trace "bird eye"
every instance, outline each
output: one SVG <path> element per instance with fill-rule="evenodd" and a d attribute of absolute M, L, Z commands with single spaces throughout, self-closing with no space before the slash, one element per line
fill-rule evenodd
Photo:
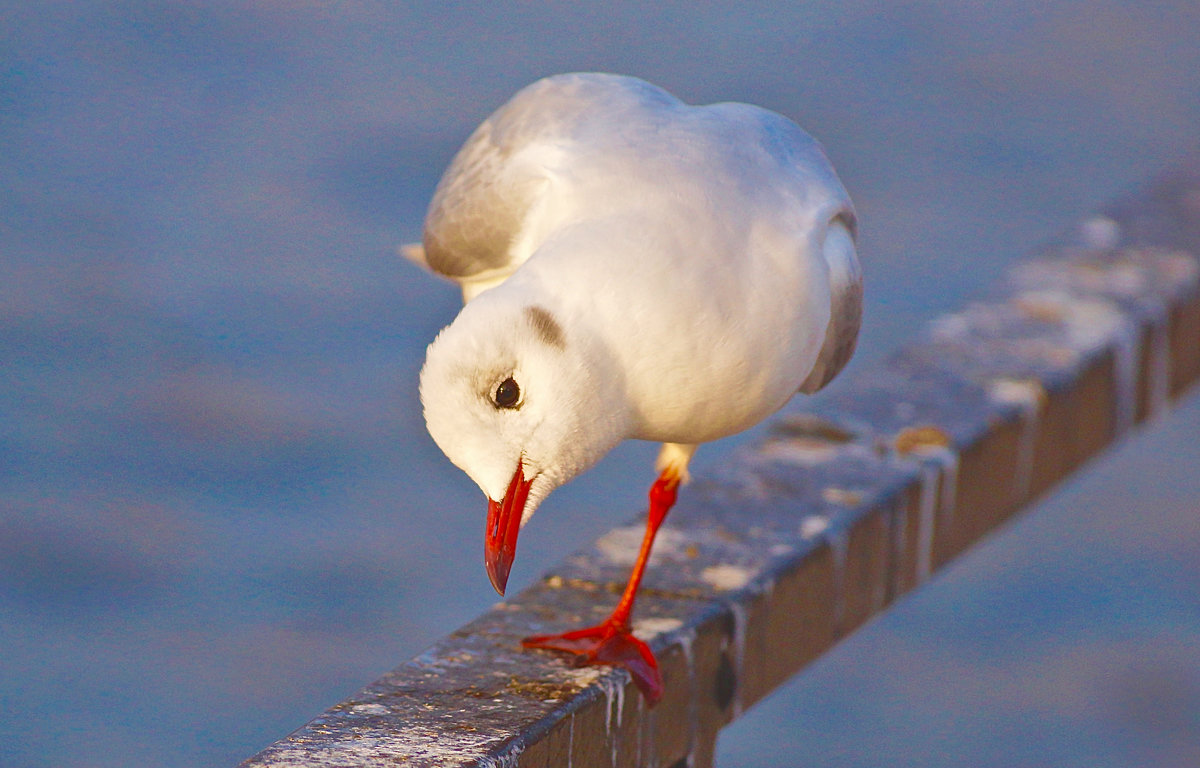
<path fill-rule="evenodd" d="M 518 405 L 520 398 L 520 389 L 516 381 L 510 376 L 498 385 L 493 397 L 494 404 L 502 408 L 513 408 Z"/>

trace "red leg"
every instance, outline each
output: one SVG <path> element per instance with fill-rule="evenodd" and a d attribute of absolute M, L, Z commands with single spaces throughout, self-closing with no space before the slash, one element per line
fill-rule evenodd
<path fill-rule="evenodd" d="M 662 697 L 663 687 L 656 659 L 646 644 L 631 634 L 629 619 L 657 532 L 675 502 L 679 478 L 673 473 L 663 472 L 650 489 L 647 527 L 630 579 L 620 600 L 610 617 L 600 625 L 559 634 L 527 637 L 522 642 L 524 647 L 557 650 L 576 654 L 580 665 L 602 664 L 621 665 L 629 669 L 635 682 L 651 706 Z"/>

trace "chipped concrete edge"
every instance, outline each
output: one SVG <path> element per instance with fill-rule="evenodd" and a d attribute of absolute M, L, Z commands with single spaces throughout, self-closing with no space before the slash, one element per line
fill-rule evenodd
<path fill-rule="evenodd" d="M 638 519 L 563 561 L 533 587 L 490 611 L 243 764 L 243 768 L 274 766 L 710 766 L 718 730 L 815 658 L 1141 422 L 1160 417 L 1200 374 L 1200 167 L 1190 166 L 1088 219 L 1041 255 L 1017 264 L 989 297 L 933 321 L 924 338 L 876 367 L 837 383 L 833 394 L 809 412 L 798 402 L 774 419 L 767 438 L 732 455 L 716 476 L 696 478 L 665 527 L 635 615 L 635 631 L 650 643 L 661 661 L 667 693 L 658 707 L 647 710 L 624 669 L 573 667 L 558 654 L 522 651 L 519 638 L 600 618 L 612 607 L 626 574 L 626 539 L 641 536 Z"/>

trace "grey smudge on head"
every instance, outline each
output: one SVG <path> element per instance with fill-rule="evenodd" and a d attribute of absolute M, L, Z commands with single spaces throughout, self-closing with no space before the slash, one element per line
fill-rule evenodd
<path fill-rule="evenodd" d="M 565 345 L 565 337 L 561 326 L 549 311 L 539 306 L 533 305 L 525 308 L 525 314 L 531 325 L 543 342 L 552 347 L 563 349 Z"/>

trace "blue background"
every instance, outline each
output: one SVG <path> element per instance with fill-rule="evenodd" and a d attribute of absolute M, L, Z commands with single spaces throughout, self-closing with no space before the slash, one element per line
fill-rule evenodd
<path fill-rule="evenodd" d="M 567 4 L 251 2 L 110 3 L 49 1 L 0 4 L 0 765 L 19 766 L 233 765 L 486 609 L 494 599 L 480 558 L 483 496 L 442 457 L 425 433 L 414 386 L 426 343 L 457 313 L 458 293 L 401 261 L 395 247 L 418 238 L 425 205 L 444 165 L 475 124 L 522 85 L 551 72 L 598 69 L 644 76 L 691 102 L 753 101 L 790 116 L 823 141 L 858 206 L 868 281 L 866 331 L 850 374 L 915 336 L 926 321 L 982 290 L 1015 259 L 1199 147 L 1200 7 L 1192 0 L 1147 4 L 1114 2 L 676 3 L 575 6 Z M 722 765 L 1200 765 L 1200 405 L 1195 396 L 1178 413 L 1134 438 L 819 662 L 721 736 Z M 523 536 L 512 589 L 642 507 L 655 447 L 630 443 L 550 499 Z M 700 452 L 698 468 L 716 465 L 736 439 Z"/>

